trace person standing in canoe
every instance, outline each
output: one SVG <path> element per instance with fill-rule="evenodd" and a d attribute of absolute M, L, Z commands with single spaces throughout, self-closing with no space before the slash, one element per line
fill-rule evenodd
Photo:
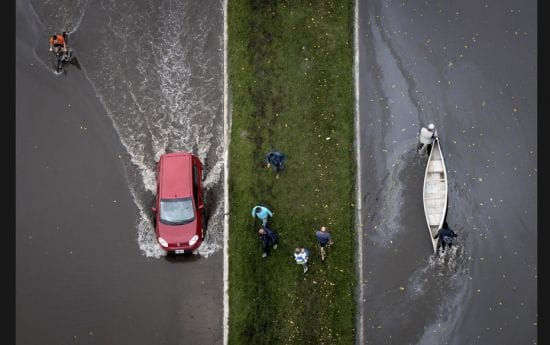
<path fill-rule="evenodd" d="M 417 146 L 417 149 L 420 155 L 426 151 L 429 156 L 431 149 L 431 147 L 436 136 L 435 127 L 433 123 L 430 123 L 426 129 L 426 127 L 422 127 L 420 131 L 419 138 L 419 142 Z"/>

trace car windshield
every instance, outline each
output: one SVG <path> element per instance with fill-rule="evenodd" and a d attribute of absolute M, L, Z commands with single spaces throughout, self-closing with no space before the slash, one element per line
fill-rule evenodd
<path fill-rule="evenodd" d="M 166 224 L 177 225 L 185 224 L 193 221 L 195 217 L 193 205 L 192 198 L 188 197 L 189 198 L 175 199 L 161 199 L 160 204 L 160 221 Z"/>

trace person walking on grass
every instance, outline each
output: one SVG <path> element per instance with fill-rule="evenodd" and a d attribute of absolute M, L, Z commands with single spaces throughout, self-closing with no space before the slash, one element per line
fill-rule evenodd
<path fill-rule="evenodd" d="M 262 225 L 265 226 L 267 225 L 268 217 L 272 217 L 273 213 L 267 208 L 263 206 L 258 205 L 253 207 L 252 212 L 252 216 L 258 218 L 262 221 Z"/>
<path fill-rule="evenodd" d="M 308 270 L 308 265 L 309 253 L 308 249 L 307 249 L 303 247 L 297 247 L 295 250 L 294 254 L 294 258 L 297 264 L 302 265 L 303 269 L 303 271 L 305 274 Z"/>
<path fill-rule="evenodd" d="M 315 234 L 319 244 L 319 246 L 321 257 L 321 261 L 324 261 L 326 256 L 325 249 L 326 248 L 330 247 L 333 243 L 333 241 L 331 235 L 327 230 L 325 226 L 322 226 L 321 229 L 316 231 Z"/>
<path fill-rule="evenodd" d="M 263 252 L 262 254 L 262 258 L 265 258 L 270 252 L 269 247 L 272 245 L 273 249 L 277 249 L 277 235 L 270 229 L 266 225 L 259 229 L 258 232 L 259 239 L 261 243 Z"/>

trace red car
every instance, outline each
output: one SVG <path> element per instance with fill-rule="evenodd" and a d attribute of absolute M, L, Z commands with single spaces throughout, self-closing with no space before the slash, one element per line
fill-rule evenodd
<path fill-rule="evenodd" d="M 180 254 L 192 252 L 201 244 L 204 238 L 203 223 L 202 172 L 202 165 L 198 157 L 192 154 L 183 152 L 165 153 L 160 158 L 158 166 L 157 183 L 157 195 L 156 204 L 153 208 L 155 215 L 155 231 L 157 239 L 162 248 L 169 253 Z"/>

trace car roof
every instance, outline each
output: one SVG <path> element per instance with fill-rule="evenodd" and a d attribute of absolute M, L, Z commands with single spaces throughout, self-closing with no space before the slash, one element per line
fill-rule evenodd
<path fill-rule="evenodd" d="M 159 180 L 160 184 L 159 188 L 160 198 L 165 199 L 172 199 L 192 196 L 192 154 L 181 152 L 163 154 L 159 161 L 160 166 L 159 171 Z"/>

